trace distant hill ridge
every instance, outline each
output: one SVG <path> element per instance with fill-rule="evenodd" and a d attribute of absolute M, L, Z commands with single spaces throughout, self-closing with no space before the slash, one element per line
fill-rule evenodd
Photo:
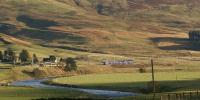
<path fill-rule="evenodd" d="M 196 50 L 187 40 L 188 37 L 186 33 L 193 29 L 200 27 L 200 4 L 199 0 L 0 0 L 0 16 L 0 24 L 5 23 L 15 27 L 13 30 L 0 30 L 0 32 L 20 40 L 26 41 L 35 45 L 44 46 L 52 49 L 55 48 L 73 48 L 80 50 L 91 52 L 108 53 L 123 55 L 133 55 L 168 54 L 172 54 L 178 50 L 183 51 L 187 55 L 190 50 Z M 1 49 L 7 47 L 5 40 Z M 21 45 L 13 43 L 10 46 Z"/>

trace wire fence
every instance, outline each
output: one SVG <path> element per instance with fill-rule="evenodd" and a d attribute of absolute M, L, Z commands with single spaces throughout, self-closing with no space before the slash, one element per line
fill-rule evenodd
<path fill-rule="evenodd" d="M 157 93 L 156 97 L 153 97 L 153 95 L 147 96 L 137 96 L 130 99 L 135 100 L 200 100 L 200 91 L 187 91 L 189 92 L 184 92 L 172 93 L 158 94 Z"/>

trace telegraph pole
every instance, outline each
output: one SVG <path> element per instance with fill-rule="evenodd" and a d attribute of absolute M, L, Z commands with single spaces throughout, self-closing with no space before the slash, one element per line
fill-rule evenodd
<path fill-rule="evenodd" d="M 32 56 L 31 64 L 33 67 L 34 63 L 34 56 Z"/>
<path fill-rule="evenodd" d="M 155 100 L 155 96 L 156 90 L 155 81 L 154 68 L 154 63 L 153 59 L 151 59 L 151 63 L 152 71 L 152 77 L 153 89 L 153 100 Z"/>

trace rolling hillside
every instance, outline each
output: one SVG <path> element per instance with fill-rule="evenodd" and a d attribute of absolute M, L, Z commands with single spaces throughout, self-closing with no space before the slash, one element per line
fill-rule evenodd
<path fill-rule="evenodd" d="M 131 56 L 150 56 L 154 55 L 185 56 L 193 55 L 198 56 L 198 45 L 194 45 L 188 41 L 187 31 L 194 29 L 199 28 L 200 24 L 199 17 L 200 19 L 200 2 L 196 0 L 189 1 L 187 0 L 117 0 L 0 0 L 0 17 L 1 49 L 11 47 L 18 51 L 23 48 L 27 48 L 32 52 L 39 53 L 42 57 L 49 54 L 64 55 L 62 54 L 77 55 L 84 53 L 94 53 L 109 54 Z M 50 52 L 46 52 L 47 49 Z"/>

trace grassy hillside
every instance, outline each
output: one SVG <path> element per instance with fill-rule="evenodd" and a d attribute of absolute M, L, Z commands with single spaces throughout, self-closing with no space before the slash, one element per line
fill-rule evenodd
<path fill-rule="evenodd" d="M 65 52 L 69 50 L 75 52 L 88 52 L 105 53 L 118 55 L 135 56 L 170 55 L 187 56 L 192 54 L 194 55 L 198 54 L 198 52 L 194 54 L 190 51 L 198 51 L 199 48 L 188 41 L 187 32 L 192 29 L 200 27 L 199 16 L 199 4 L 197 0 L 188 3 L 188 0 L 172 0 L 168 1 L 158 0 L 145 1 L 133 0 L 64 0 L 24 0 L 10 1 L 2 0 L 0 3 L 0 14 L 5 15 L 0 17 L 0 24 L 3 25 L 8 24 L 8 27 L 0 30 L 4 39 L 5 36 L 15 38 L 14 43 L 12 39 L 12 44 L 7 45 L 6 41 L 10 41 L 9 39 L 1 40 L 2 48 L 3 49 L 10 46 L 14 48 L 26 48 L 41 54 L 42 55 L 47 55 L 44 51 L 48 49 L 51 53 L 59 55 L 61 53 L 56 53 L 54 49 L 61 49 Z M 40 51 L 36 51 L 39 49 L 40 47 Z"/>

